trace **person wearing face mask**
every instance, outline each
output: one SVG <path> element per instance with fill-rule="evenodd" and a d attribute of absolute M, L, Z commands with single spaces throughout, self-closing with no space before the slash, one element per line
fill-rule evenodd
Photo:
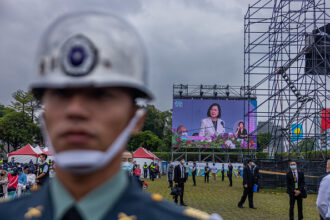
<path fill-rule="evenodd" d="M 39 165 L 38 174 L 36 178 L 36 183 L 37 181 L 38 186 L 42 186 L 49 178 L 49 166 L 47 162 L 46 163 L 47 155 L 45 154 L 41 154 L 40 159 L 41 164 Z"/>
<path fill-rule="evenodd" d="M 125 170 L 128 174 L 130 176 L 134 175 L 133 174 L 133 156 L 131 152 L 127 151 L 125 151 L 122 155 L 122 163 L 121 165 L 123 170 Z"/>
<path fill-rule="evenodd" d="M 1 170 L 0 175 L 0 187 L 2 187 L 2 193 L 1 197 L 5 198 L 7 197 L 7 193 L 8 179 L 6 170 Z"/>
<path fill-rule="evenodd" d="M 146 111 L 137 104 L 137 99 L 151 100 L 153 96 L 146 84 L 147 80 L 146 56 L 144 46 L 134 28 L 125 21 L 114 15 L 93 11 L 95 12 L 79 12 L 62 16 L 49 26 L 41 40 L 36 65 L 36 78 L 30 84 L 33 94 L 41 100 L 43 107 L 40 124 L 42 129 L 45 145 L 51 150 L 56 162 L 56 176 L 50 180 L 45 182 L 39 191 L 13 201 L 0 204 L 1 219 L 12 220 L 40 219 L 45 220 L 69 220 L 135 219 L 139 220 L 150 219 L 180 219 L 185 220 L 202 219 L 222 219 L 217 215 L 213 217 L 205 213 L 198 214 L 190 209 L 186 211 L 182 208 L 164 200 L 160 194 L 145 194 L 139 185 L 121 169 L 122 154 L 126 149 L 130 136 L 135 135 L 142 129 L 146 116 Z"/>
<path fill-rule="evenodd" d="M 286 175 L 287 188 L 287 192 L 289 195 L 290 200 L 289 204 L 290 204 L 289 212 L 289 216 L 290 220 L 294 220 L 294 209 L 295 201 L 297 201 L 298 211 L 298 218 L 299 220 L 303 219 L 303 200 L 302 202 L 303 197 L 302 196 L 304 192 L 305 183 L 304 174 L 302 171 L 298 171 L 297 167 L 297 163 L 295 161 L 291 161 L 289 164 L 290 169 L 289 170 Z"/>
<path fill-rule="evenodd" d="M 329 189 L 330 183 L 330 159 L 327 160 L 326 169 L 326 176 L 323 177 L 321 181 L 318 193 L 316 204 L 317 207 L 321 218 L 322 220 L 326 220 L 330 219 L 330 187 Z"/>
<path fill-rule="evenodd" d="M 12 169 L 11 169 L 10 173 L 8 175 L 8 185 L 7 192 L 8 190 L 8 195 L 10 198 L 14 198 L 16 197 L 16 193 L 18 182 L 18 177 L 16 168 Z"/>
<path fill-rule="evenodd" d="M 184 194 L 184 184 L 186 181 L 186 174 L 185 162 L 183 158 L 179 161 L 181 162 L 175 167 L 174 172 L 174 178 L 175 186 L 181 188 L 180 201 L 180 205 L 182 206 L 186 206 L 186 205 L 183 200 Z M 174 196 L 174 201 L 177 205 L 178 201 L 178 195 Z"/>
<path fill-rule="evenodd" d="M 27 178 L 26 174 L 26 170 L 28 170 L 28 167 L 24 167 L 24 170 L 21 168 L 18 169 L 18 181 L 17 192 L 17 196 L 20 197 L 26 188 Z"/>
<path fill-rule="evenodd" d="M 243 187 L 244 189 L 243 194 L 239 203 L 238 202 L 238 207 L 240 208 L 244 208 L 243 205 L 247 197 L 248 197 L 249 204 L 249 208 L 254 209 L 256 209 L 255 205 L 254 207 L 253 196 L 253 189 L 255 182 L 253 181 L 255 181 L 253 173 L 252 160 L 250 159 L 248 160 L 247 161 L 247 165 L 244 167 L 243 172 Z"/>

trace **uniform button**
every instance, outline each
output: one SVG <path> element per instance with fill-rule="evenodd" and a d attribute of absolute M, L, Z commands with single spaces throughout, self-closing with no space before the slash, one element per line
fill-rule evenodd
<path fill-rule="evenodd" d="M 156 202 L 163 200 L 163 196 L 159 194 L 152 194 L 151 197 L 153 201 L 158 201 Z"/>

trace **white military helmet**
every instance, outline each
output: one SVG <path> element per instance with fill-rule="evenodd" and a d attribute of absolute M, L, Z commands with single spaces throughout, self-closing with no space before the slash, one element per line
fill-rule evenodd
<path fill-rule="evenodd" d="M 147 65 L 145 51 L 140 38 L 132 26 L 116 16 L 103 13 L 89 12 L 81 12 L 74 14 L 66 15 L 56 20 L 47 30 L 41 41 L 37 58 L 37 70 L 38 74 L 30 85 L 33 92 L 37 94 L 48 88 L 69 88 L 92 87 L 120 87 L 129 88 L 134 90 L 134 96 L 143 98 L 152 99 L 152 94 L 147 87 Z"/>

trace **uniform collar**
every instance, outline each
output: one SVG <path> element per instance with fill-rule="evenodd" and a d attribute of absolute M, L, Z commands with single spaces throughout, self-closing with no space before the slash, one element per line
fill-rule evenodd
<path fill-rule="evenodd" d="M 74 199 L 66 189 L 56 177 L 51 181 L 50 185 L 50 189 L 52 201 L 54 205 L 54 219 L 59 220 L 63 217 L 66 211 L 74 205 L 84 220 L 100 220 L 105 215 L 107 211 L 113 207 L 120 196 L 124 191 L 128 184 L 128 178 L 124 171 L 120 170 L 115 176 L 99 187 L 95 189 L 84 197 L 77 203 Z"/>

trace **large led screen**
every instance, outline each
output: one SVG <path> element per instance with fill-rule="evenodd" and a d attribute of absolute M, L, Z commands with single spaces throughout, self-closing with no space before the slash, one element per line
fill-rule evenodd
<path fill-rule="evenodd" d="M 173 131 L 172 142 L 175 147 L 202 148 L 214 148 L 237 149 L 256 149 L 257 145 L 256 133 L 249 135 L 251 133 L 257 128 L 257 123 L 256 112 L 253 111 L 257 105 L 256 100 L 222 100 L 200 99 L 173 99 L 173 106 L 172 129 Z M 244 116 L 244 112 L 249 112 L 248 116 Z"/>

